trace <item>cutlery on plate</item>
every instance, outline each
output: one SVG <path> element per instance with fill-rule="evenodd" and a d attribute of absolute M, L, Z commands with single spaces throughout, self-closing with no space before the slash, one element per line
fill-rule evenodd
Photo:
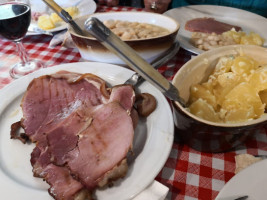
<path fill-rule="evenodd" d="M 254 155 L 254 157 L 265 159 L 267 158 L 267 155 Z"/>
<path fill-rule="evenodd" d="M 178 41 L 176 41 L 172 46 L 159 57 L 151 62 L 151 65 L 156 69 L 158 68 L 175 56 L 179 49 L 180 49 L 180 45 Z M 142 76 L 137 73 L 135 73 L 127 80 L 126 80 L 125 84 L 130 84 L 134 86 L 136 86 L 143 82 L 145 80 Z"/>
<path fill-rule="evenodd" d="M 177 101 L 185 107 L 185 102 L 180 96 L 177 88 L 173 85 L 161 74 L 152 66 L 148 63 L 140 56 L 128 45 L 124 42 L 109 29 L 99 20 L 96 18 L 92 17 L 85 21 L 84 27 L 85 25 L 85 30 L 95 37 L 98 40 L 108 49 L 114 53 L 119 57 L 129 66 L 139 74 L 146 80 L 157 88 L 167 97 L 171 100 Z"/>
<path fill-rule="evenodd" d="M 247 195 L 245 196 L 239 197 L 233 200 L 245 200 L 249 197 Z"/>
<path fill-rule="evenodd" d="M 233 195 L 235 196 L 230 196 L 224 197 L 216 198 L 216 200 L 247 200 L 248 199 L 248 195 L 243 196 L 237 195 Z M 237 197 L 238 196 L 240 197 Z"/>

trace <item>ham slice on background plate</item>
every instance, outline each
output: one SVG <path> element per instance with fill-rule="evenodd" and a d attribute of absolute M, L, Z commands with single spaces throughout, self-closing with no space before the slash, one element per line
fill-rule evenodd
<path fill-rule="evenodd" d="M 212 33 L 221 34 L 224 32 L 229 31 L 234 28 L 237 32 L 242 30 L 242 28 L 238 26 L 218 21 L 213 18 L 209 18 L 206 17 L 202 18 L 195 18 L 190 20 L 186 22 L 185 26 L 185 30 L 187 30 L 193 32 Z"/>

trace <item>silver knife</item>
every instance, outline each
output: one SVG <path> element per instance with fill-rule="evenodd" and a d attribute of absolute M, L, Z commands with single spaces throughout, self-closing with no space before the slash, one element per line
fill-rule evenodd
<path fill-rule="evenodd" d="M 181 105 L 185 106 L 185 102 L 179 95 L 177 88 L 173 85 L 163 76 L 140 56 L 128 45 L 124 42 L 109 29 L 99 20 L 94 17 L 92 17 L 85 21 L 84 27 L 85 25 L 85 30 L 95 37 L 99 41 L 108 49 L 114 53 L 119 57 L 129 66 L 139 74 L 146 80 L 157 88 L 167 97 L 171 100 L 178 101 Z"/>

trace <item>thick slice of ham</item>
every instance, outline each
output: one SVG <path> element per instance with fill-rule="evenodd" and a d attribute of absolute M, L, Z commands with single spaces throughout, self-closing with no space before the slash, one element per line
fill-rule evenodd
<path fill-rule="evenodd" d="M 54 197 L 56 199 L 62 200 L 62 199 L 66 200 L 68 199 L 70 200 L 75 198 L 75 196 L 79 194 L 79 192 L 83 190 L 83 185 L 78 181 L 72 178 L 70 174 L 70 172 L 67 168 L 63 167 L 56 166 L 52 164 L 49 164 L 44 170 L 45 175 L 44 178 L 47 182 L 49 184 L 54 186 L 49 189 L 49 191 L 50 195 Z"/>
<path fill-rule="evenodd" d="M 241 27 L 225 23 L 221 22 L 218 21 L 213 18 L 194 18 L 194 19 L 187 21 L 185 25 L 185 30 L 187 30 L 193 32 L 211 33 L 222 34 L 222 33 L 230 30 L 233 28 L 237 31 L 243 30 L 241 28 Z"/>
<path fill-rule="evenodd" d="M 80 75 L 80 74 L 65 72 L 59 72 L 58 74 L 43 76 L 33 80 L 30 84 L 24 96 L 21 104 L 23 112 L 23 118 L 21 122 L 26 134 L 37 145 L 31 155 L 31 163 L 33 167 L 34 175 L 45 179 L 50 186 L 49 192 L 54 198 L 59 200 L 64 199 L 73 200 L 78 196 L 81 199 L 89 198 L 89 194 L 99 185 L 103 186 L 109 179 L 113 180 L 125 175 L 127 168 L 127 164 L 125 161 L 126 154 L 131 148 L 134 130 L 131 116 L 131 112 L 135 98 L 135 94 L 131 85 L 120 85 L 108 90 L 105 83 L 101 78 L 91 74 Z"/>
<path fill-rule="evenodd" d="M 92 115 L 92 123 L 86 130 L 79 134 L 79 142 L 76 148 L 71 151 L 67 154 L 67 165 L 74 174 L 87 188 L 95 188 L 98 183 L 104 175 L 125 158 L 132 145 L 133 135 L 133 127 L 131 118 L 121 105 L 117 102 L 112 102 L 99 107 Z"/>
<path fill-rule="evenodd" d="M 68 83 L 65 78 L 53 78 L 50 76 L 44 76 L 33 80 L 30 84 L 25 95 L 24 95 L 22 103 L 22 108 L 24 117 L 22 122 L 24 127 L 25 131 L 30 138 L 33 142 L 42 140 L 38 137 L 43 137 L 43 133 L 47 132 L 47 131 L 52 129 L 61 122 L 65 119 L 75 110 L 83 104 L 87 107 L 95 106 L 103 103 L 104 97 L 100 90 L 103 84 L 96 85 L 99 83 L 93 81 L 89 82 L 84 79 L 73 84 Z M 75 75 L 80 77 L 82 75 Z"/>

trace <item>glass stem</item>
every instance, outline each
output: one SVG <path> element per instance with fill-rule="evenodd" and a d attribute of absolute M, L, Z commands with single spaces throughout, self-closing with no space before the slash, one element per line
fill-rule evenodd
<path fill-rule="evenodd" d="M 17 48 L 17 51 L 21 60 L 21 61 L 24 66 L 26 62 L 27 63 L 29 61 L 29 57 L 27 53 L 25 48 L 22 43 L 21 40 L 20 41 L 16 41 L 15 43 Z"/>

